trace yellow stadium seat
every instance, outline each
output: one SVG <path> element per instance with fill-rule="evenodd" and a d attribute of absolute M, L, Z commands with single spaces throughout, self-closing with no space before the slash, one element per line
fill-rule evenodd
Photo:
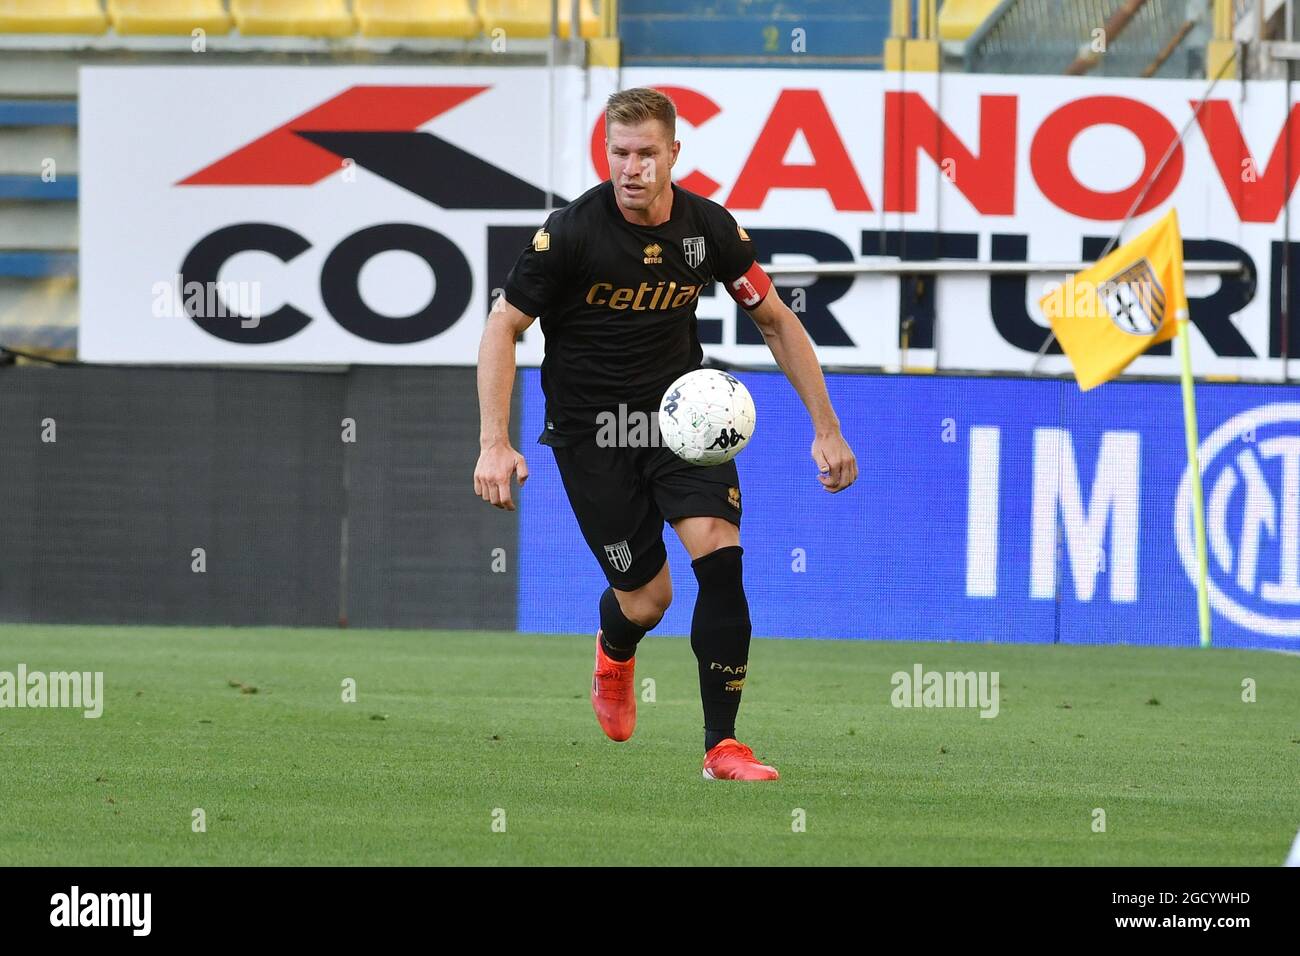
<path fill-rule="evenodd" d="M 434 37 L 472 38 L 480 34 L 481 26 L 478 16 L 471 9 L 469 0 L 354 0 L 354 11 L 360 23 L 362 34 L 367 36 Z"/>
<path fill-rule="evenodd" d="M 938 15 L 939 39 L 959 41 L 967 39 L 988 17 L 1000 4 L 1002 0 L 944 0 Z"/>
<path fill-rule="evenodd" d="M 490 34 L 496 28 L 504 29 L 506 37 L 547 37 L 550 32 L 550 0 L 479 0 L 479 11 L 485 31 Z M 581 37 L 589 39 L 600 36 L 600 19 L 594 10 L 592 0 L 580 0 L 579 16 Z M 559 35 L 568 38 L 570 31 L 571 0 L 558 0 Z"/>
<path fill-rule="evenodd" d="M 221 0 L 108 0 L 108 14 L 117 33 L 153 35 L 168 34 L 191 34 L 194 29 L 202 29 L 209 34 L 224 35 L 230 31 L 232 22 Z"/>
<path fill-rule="evenodd" d="M 108 22 L 98 0 L 0 0 L 0 32 L 23 33 L 102 34 L 107 28 Z"/>
<path fill-rule="evenodd" d="M 339 37 L 350 36 L 356 32 L 356 23 L 349 11 L 346 0 L 231 0 L 231 12 L 240 33 L 247 35 L 290 35 L 320 37 Z"/>

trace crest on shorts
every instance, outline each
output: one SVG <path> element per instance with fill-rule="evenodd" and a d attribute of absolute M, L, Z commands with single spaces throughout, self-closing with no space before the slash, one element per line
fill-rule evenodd
<path fill-rule="evenodd" d="M 605 545 L 604 548 L 607 558 L 616 571 L 624 573 L 630 568 L 632 557 L 628 542 L 624 540 L 616 543 Z"/>
<path fill-rule="evenodd" d="M 736 510 L 740 510 L 741 504 L 741 494 L 739 488 L 733 486 L 728 488 L 728 504 Z"/>
<path fill-rule="evenodd" d="M 705 259 L 706 253 L 704 236 L 683 238 L 683 247 L 688 267 L 695 268 Z"/>

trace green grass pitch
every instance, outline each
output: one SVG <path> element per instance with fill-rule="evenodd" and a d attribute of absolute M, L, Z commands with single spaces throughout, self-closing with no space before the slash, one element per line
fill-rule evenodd
<path fill-rule="evenodd" d="M 589 708 L 592 638 L 458 632 L 69 627 L 0 626 L 0 671 L 104 671 L 106 703 L 98 721 L 71 710 L 0 709 L 0 861 L 27 865 L 487 864 L 1129 864 L 1278 865 L 1300 826 L 1300 658 L 1270 653 L 1135 648 L 755 640 L 739 735 L 783 774 L 777 783 L 742 784 L 701 780 L 702 739 L 694 660 L 684 638 L 649 637 L 639 654 L 637 679 L 654 678 L 655 703 L 641 703 L 636 736 L 622 745 L 604 739 Z M 1001 676 L 1000 715 L 983 720 L 976 710 L 894 709 L 890 675 L 918 663 L 928 670 L 997 670 Z M 1242 702 L 1243 679 L 1256 681 L 1258 701 Z M 342 702 L 344 679 L 356 680 L 357 702 Z M 191 830 L 196 807 L 206 813 L 206 833 Z M 1106 832 L 1093 832 L 1094 808 L 1105 810 Z M 807 830 L 793 832 L 801 809 Z"/>

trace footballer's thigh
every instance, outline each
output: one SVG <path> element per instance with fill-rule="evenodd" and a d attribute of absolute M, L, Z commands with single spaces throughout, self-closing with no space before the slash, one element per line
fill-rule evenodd
<path fill-rule="evenodd" d="M 656 452 L 647 476 L 656 505 L 678 535 L 692 560 L 726 547 L 738 546 L 742 508 L 738 474 L 734 461 L 715 466 L 701 467 L 684 462 L 666 448 Z"/>
<path fill-rule="evenodd" d="M 663 537 L 664 519 L 638 470 L 635 449 L 598 447 L 593 440 L 553 449 L 565 491 L 585 540 L 614 591 L 625 617 L 647 628 L 657 622 L 670 602 L 672 594 Z"/>
<path fill-rule="evenodd" d="M 738 546 L 740 542 L 739 527 L 727 519 L 709 516 L 691 516 L 680 518 L 671 524 L 692 560 L 714 552 L 722 548 Z"/>

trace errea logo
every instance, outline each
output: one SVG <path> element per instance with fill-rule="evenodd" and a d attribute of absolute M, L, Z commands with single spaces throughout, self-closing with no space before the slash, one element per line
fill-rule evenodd
<path fill-rule="evenodd" d="M 643 264 L 662 264 L 662 247 L 656 243 L 652 243 L 644 247 L 643 252 L 644 256 L 643 260 Z"/>
<path fill-rule="evenodd" d="M 1300 403 L 1273 403 L 1242 411 L 1217 428 L 1198 448 L 1206 497 L 1209 601 L 1214 610 L 1240 626 L 1260 634 L 1283 637 L 1300 637 Z M 1192 524 L 1190 474 L 1186 469 L 1178 490 L 1175 512 L 1175 532 L 1180 560 L 1193 586 L 1198 576 Z"/>

